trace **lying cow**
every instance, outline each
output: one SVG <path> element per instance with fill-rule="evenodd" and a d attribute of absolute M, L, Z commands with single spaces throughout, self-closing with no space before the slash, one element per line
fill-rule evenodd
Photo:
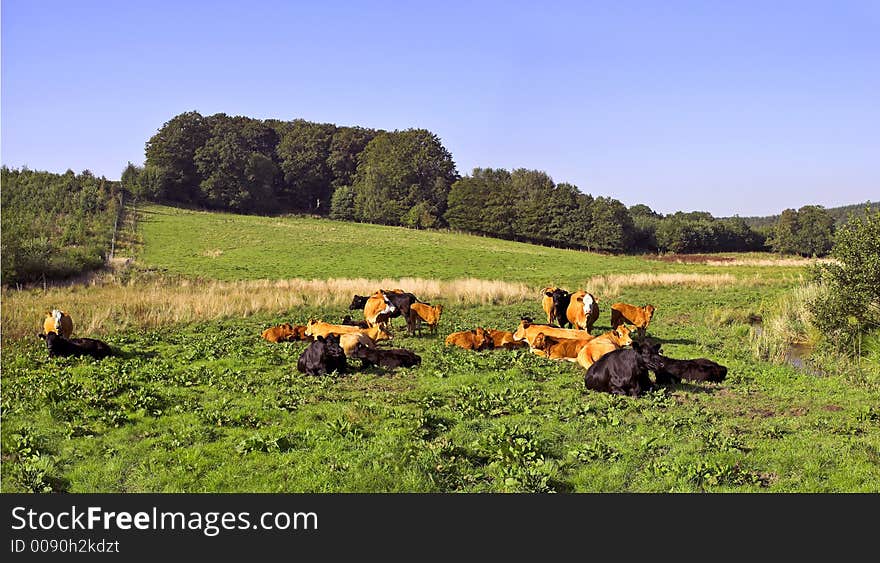
<path fill-rule="evenodd" d="M 335 335 L 328 335 L 327 337 L 319 336 L 302 352 L 297 361 L 297 370 L 308 375 L 322 375 L 336 372 L 341 374 L 347 372 L 346 356 L 339 342 L 339 337 Z"/>
<path fill-rule="evenodd" d="M 611 327 L 615 328 L 625 323 L 633 324 L 638 330 L 638 334 L 643 337 L 655 311 L 655 307 L 650 304 L 640 307 L 621 302 L 618 302 L 611 305 Z"/>
<path fill-rule="evenodd" d="M 658 384 L 680 383 L 682 379 L 696 381 L 722 382 L 727 374 L 727 367 L 705 358 L 700 358 L 687 360 L 670 358 L 665 356 L 660 356 L 661 366 L 655 372 L 655 379 Z"/>
<path fill-rule="evenodd" d="M 465 349 L 477 351 L 494 348 L 494 344 L 493 340 L 481 326 L 477 328 L 465 331 L 461 331 L 449 334 L 445 340 L 445 346 L 458 346 Z"/>
<path fill-rule="evenodd" d="M 531 351 L 536 354 L 551 359 L 562 359 L 575 362 L 581 348 L 593 340 L 593 338 L 574 339 L 566 338 L 556 338 L 540 332 L 533 340 L 531 347 Z"/>
<path fill-rule="evenodd" d="M 625 325 L 621 325 L 615 329 L 596 337 L 580 349 L 577 356 L 577 363 L 587 369 L 600 358 L 606 354 L 618 349 L 632 344 L 633 342 L 629 328 Z"/>
<path fill-rule="evenodd" d="M 272 343 L 294 341 L 310 341 L 314 339 L 311 336 L 306 334 L 307 327 L 303 325 L 292 325 L 288 322 L 280 325 L 266 329 L 261 333 L 261 337 Z"/>
<path fill-rule="evenodd" d="M 513 332 L 488 328 L 484 331 L 492 341 L 492 348 L 497 349 L 505 349 L 509 350 L 522 347 L 527 346 L 527 341 L 517 341 L 514 339 Z"/>
<path fill-rule="evenodd" d="M 620 395 L 626 395 L 637 397 L 653 388 L 653 384 L 648 374 L 648 370 L 658 370 L 662 361 L 659 355 L 660 344 L 644 345 L 634 341 L 631 349 L 618 349 L 605 354 L 589 367 L 585 375 L 585 387 L 590 390 L 599 391 Z"/>
<path fill-rule="evenodd" d="M 416 302 L 410 306 L 411 313 L 414 317 L 413 324 L 416 330 L 420 332 L 421 328 L 421 323 L 424 322 L 428 325 L 430 332 L 435 333 L 443 310 L 443 305 L 432 306 L 426 303 Z"/>
<path fill-rule="evenodd" d="M 337 336 L 348 333 L 362 333 L 367 335 L 375 342 L 392 339 L 392 335 L 380 326 L 374 326 L 367 329 L 362 329 L 356 326 L 348 325 L 339 325 L 327 323 L 319 320 L 311 319 L 307 322 L 305 334 L 312 337 L 323 336 L 325 337 L 331 334 L 337 335 Z"/>
<path fill-rule="evenodd" d="M 68 313 L 58 309 L 54 309 L 46 313 L 43 326 L 45 334 L 55 333 L 69 339 L 72 335 L 73 329 L 72 319 Z"/>
<path fill-rule="evenodd" d="M 364 368 L 377 365 L 387 369 L 396 369 L 402 367 L 407 368 L 420 365 L 422 357 L 409 350 L 401 348 L 382 349 L 376 348 L 370 348 L 359 343 L 355 348 L 351 357 L 361 360 Z"/>
<path fill-rule="evenodd" d="M 111 346 L 100 340 L 91 338 L 82 338 L 68 339 L 54 332 L 37 334 L 40 338 L 45 340 L 47 347 L 49 357 L 91 356 L 92 358 L 100 360 L 108 356 L 114 355 Z"/>
<path fill-rule="evenodd" d="M 517 329 L 513 334 L 514 341 L 526 341 L 532 348 L 534 339 L 539 333 L 556 338 L 589 339 L 594 337 L 587 331 L 561 328 L 546 324 L 537 324 L 532 322 L 530 318 L 523 317 Z"/>
<path fill-rule="evenodd" d="M 340 338 L 339 336 L 340 345 L 343 349 L 347 357 L 351 357 L 358 345 L 362 345 L 368 348 L 376 348 L 377 346 L 375 341 L 363 332 L 341 334 Z"/>

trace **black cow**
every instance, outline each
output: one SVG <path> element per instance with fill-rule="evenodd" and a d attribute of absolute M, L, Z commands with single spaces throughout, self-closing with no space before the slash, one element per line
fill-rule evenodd
<path fill-rule="evenodd" d="M 362 366 L 366 368 L 371 366 L 378 365 L 387 369 L 395 369 L 401 367 L 411 367 L 420 365 L 422 357 L 409 350 L 401 348 L 383 349 L 375 348 L 371 349 L 360 343 L 358 343 L 353 353 L 352 357 L 362 360 Z"/>
<path fill-rule="evenodd" d="M 41 333 L 37 335 L 46 341 L 49 357 L 90 356 L 99 360 L 114 354 L 111 347 L 101 340 L 90 338 L 78 338 L 68 339 L 54 332 L 50 332 L 46 334 Z"/>
<path fill-rule="evenodd" d="M 345 315 L 342 321 L 342 325 L 352 326 L 356 326 L 360 328 L 370 328 L 369 324 L 365 320 L 358 321 L 354 321 L 350 315 Z"/>
<path fill-rule="evenodd" d="M 355 294 L 351 303 L 349 306 L 349 310 L 363 310 L 370 296 L 363 296 Z"/>
<path fill-rule="evenodd" d="M 298 371 L 311 375 L 322 375 L 336 371 L 341 374 L 346 372 L 347 365 L 344 351 L 340 344 L 338 335 L 331 334 L 326 337 L 318 336 L 302 353 L 298 359 L 297 364 Z"/>
<path fill-rule="evenodd" d="M 566 328 L 566 325 L 571 328 L 575 328 L 567 316 L 567 310 L 569 306 L 571 298 L 571 293 L 561 288 L 557 288 L 552 292 L 548 292 L 545 294 L 553 300 L 552 316 L 554 321 L 562 328 Z"/>
<path fill-rule="evenodd" d="M 699 381 L 720 382 L 724 380 L 727 374 L 727 367 L 705 358 L 700 358 L 687 360 L 675 359 L 660 355 L 661 364 L 660 368 L 654 371 L 657 384 L 680 383 L 682 379 L 693 381 Z"/>
<path fill-rule="evenodd" d="M 585 376 L 585 385 L 587 389 L 621 395 L 639 396 L 654 388 L 647 370 L 655 371 L 660 368 L 661 361 L 659 353 L 660 343 L 650 345 L 637 342 L 632 343 L 632 348 L 622 348 L 605 354 L 589 367 Z"/>

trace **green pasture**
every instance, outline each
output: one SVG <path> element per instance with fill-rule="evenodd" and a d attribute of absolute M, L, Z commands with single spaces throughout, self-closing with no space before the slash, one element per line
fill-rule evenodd
<path fill-rule="evenodd" d="M 406 335 L 399 318 L 391 346 L 412 349 L 423 358 L 420 367 L 390 371 L 362 368 L 349 359 L 350 373 L 308 378 L 295 370 L 296 360 L 307 343 L 268 343 L 259 337 L 264 328 L 283 322 L 305 323 L 310 316 L 339 321 L 349 310 L 300 308 L 279 316 L 261 315 L 109 334 L 106 339 L 120 354 L 99 362 L 86 358 L 49 359 L 40 339 L 5 344 L 2 356 L 2 491 L 146 492 L 880 492 L 880 392 L 874 384 L 853 381 L 833 373 L 820 376 L 754 359 L 749 343 L 750 324 L 796 281 L 800 271 L 790 268 L 713 267 L 662 263 L 635 257 L 611 257 L 467 236 L 300 218 L 265 218 L 199 213 L 152 206 L 142 224 L 145 244 L 137 261 L 144 267 L 220 279 L 364 277 L 476 277 L 573 286 L 593 275 L 650 271 L 735 272 L 744 282 L 715 289 L 672 286 L 623 288 L 620 301 L 654 303 L 658 310 L 647 334 L 663 343 L 663 353 L 676 358 L 708 357 L 729 367 L 729 378 L 720 384 L 681 383 L 635 399 L 585 391 L 581 367 L 538 357 L 526 350 L 473 352 L 443 346 L 447 333 L 480 326 L 513 330 L 524 313 L 541 318 L 539 301 L 509 305 L 446 307 L 437 334 Z M 605 307 L 593 332 L 608 331 L 610 316 Z M 761 283 L 749 282 L 760 269 Z"/>
<path fill-rule="evenodd" d="M 759 275 L 776 279 L 793 279 L 798 272 L 796 268 L 727 267 L 671 264 L 636 256 L 615 256 L 542 246 L 451 232 L 414 230 L 406 228 L 336 221 L 309 217 L 270 217 L 201 212 L 161 206 L 148 206 L 143 210 L 140 222 L 144 240 L 140 258 L 141 263 L 168 273 L 220 280 L 362 278 L 376 279 L 410 277 L 445 280 L 469 277 L 525 283 L 541 287 L 548 285 L 576 286 L 595 275 L 679 272 L 702 273 L 731 273 L 744 277 Z"/>

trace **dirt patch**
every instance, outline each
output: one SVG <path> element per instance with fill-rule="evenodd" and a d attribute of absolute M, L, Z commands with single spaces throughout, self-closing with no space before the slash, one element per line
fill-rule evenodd
<path fill-rule="evenodd" d="M 808 411 L 806 408 L 802 407 L 796 407 L 798 408 L 793 408 L 788 411 L 788 414 L 792 416 L 802 416 L 806 415 Z"/>
<path fill-rule="evenodd" d="M 835 412 L 836 411 L 842 411 L 843 407 L 836 405 L 827 405 L 823 407 L 824 410 L 829 411 Z"/>
<path fill-rule="evenodd" d="M 769 409 L 751 408 L 749 412 L 752 418 L 766 418 L 775 416 L 775 412 Z"/>

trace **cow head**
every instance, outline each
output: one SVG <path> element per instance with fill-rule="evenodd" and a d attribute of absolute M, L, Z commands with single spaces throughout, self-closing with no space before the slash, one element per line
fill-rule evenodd
<path fill-rule="evenodd" d="M 364 309 L 365 306 L 369 297 L 367 296 L 363 296 L 355 294 L 351 303 L 349 306 L 349 310 L 355 310 Z"/>
<path fill-rule="evenodd" d="M 631 336 L 631 332 L 629 328 L 625 325 L 621 325 L 613 330 L 613 335 L 617 341 L 617 345 L 621 347 L 627 346 L 633 344 L 633 340 Z"/>
<path fill-rule="evenodd" d="M 650 304 L 646 304 L 643 308 L 645 313 L 646 322 L 649 322 L 652 318 L 655 310 L 654 306 Z"/>
<path fill-rule="evenodd" d="M 637 341 L 632 343 L 632 348 L 637 352 L 637 362 L 642 366 L 652 371 L 663 369 L 663 359 L 660 355 L 661 343 L 650 344 L 646 342 L 641 343 Z"/>
<path fill-rule="evenodd" d="M 532 324 L 532 320 L 528 317 L 523 317 L 517 329 L 513 334 L 513 339 L 518 342 L 526 339 L 525 332 Z"/>

